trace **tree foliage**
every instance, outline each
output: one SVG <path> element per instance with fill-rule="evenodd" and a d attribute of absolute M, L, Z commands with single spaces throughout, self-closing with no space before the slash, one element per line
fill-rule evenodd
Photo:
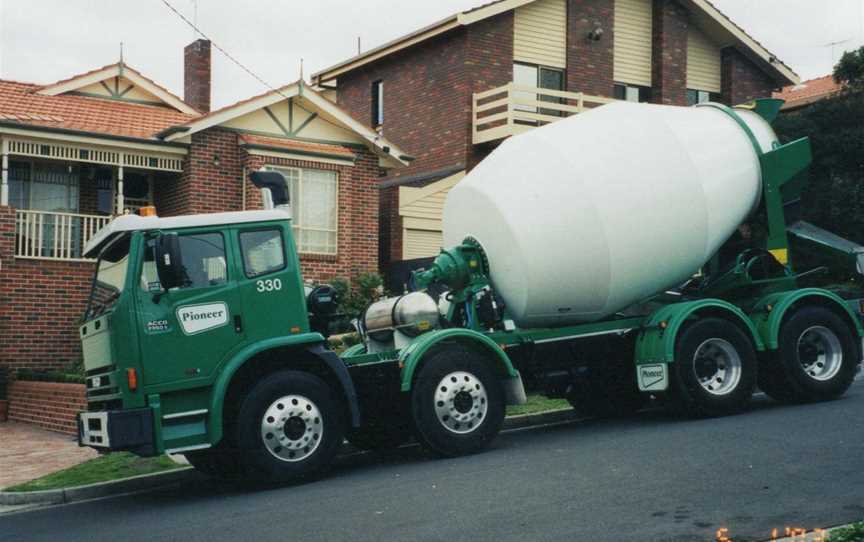
<path fill-rule="evenodd" d="M 835 66 L 833 76 L 835 81 L 845 85 L 847 89 L 854 92 L 864 90 L 864 46 L 855 51 L 849 51 L 844 54 L 838 64 Z"/>

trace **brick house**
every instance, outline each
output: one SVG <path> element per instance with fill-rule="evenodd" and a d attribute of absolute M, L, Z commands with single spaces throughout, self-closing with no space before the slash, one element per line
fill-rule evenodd
<path fill-rule="evenodd" d="M 295 211 L 295 232 L 306 280 L 322 280 L 378 270 L 378 179 L 407 164 L 401 150 L 301 81 L 210 113 L 210 43 L 200 39 L 185 49 L 185 100 L 180 99 L 121 61 L 47 86 L 0 80 L 0 148 L 2 152 L 2 183 L 0 193 L 0 364 L 11 367 L 59 368 L 81 358 L 76 323 L 84 309 L 94 265 L 81 254 L 86 241 L 115 215 L 153 204 L 161 216 L 261 208 L 260 196 L 248 180 L 248 171 L 276 167 L 288 178 Z"/>
<path fill-rule="evenodd" d="M 706 0 L 500 0 L 462 12 L 316 73 L 312 83 L 337 95 L 337 103 L 357 118 L 400 142 L 416 159 L 409 167 L 396 171 L 381 183 L 381 265 L 391 273 L 391 287 L 398 288 L 408 269 L 438 252 L 441 242 L 441 214 L 446 192 L 505 138 L 618 98 L 682 106 L 710 100 L 740 105 L 755 97 L 770 97 L 774 89 L 799 82 L 796 74 Z"/>

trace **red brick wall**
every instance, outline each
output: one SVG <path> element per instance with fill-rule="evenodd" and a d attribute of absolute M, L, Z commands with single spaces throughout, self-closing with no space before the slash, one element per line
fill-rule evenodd
<path fill-rule="evenodd" d="M 206 113 L 210 112 L 211 94 L 211 43 L 204 39 L 198 39 L 184 48 L 184 101 L 201 113 Z"/>
<path fill-rule="evenodd" d="M 748 102 L 756 98 L 771 97 L 772 93 L 777 87 L 777 83 L 761 70 L 749 59 L 735 48 L 729 47 L 722 50 L 722 63 L 721 67 L 722 81 L 722 94 L 724 103 L 734 106 Z"/>
<path fill-rule="evenodd" d="M 343 166 L 296 160 L 248 155 L 243 150 L 243 162 L 249 172 L 267 165 L 329 170 L 338 172 L 338 217 L 337 254 L 333 256 L 327 255 L 301 254 L 301 269 L 306 280 L 327 281 L 337 277 L 352 278 L 363 272 L 378 272 L 379 236 L 378 226 L 379 204 L 378 180 L 380 173 L 377 156 L 368 151 L 357 151 L 358 159 L 354 166 Z M 261 208 L 260 192 L 247 178 L 247 209 Z"/>
<path fill-rule="evenodd" d="M 81 358 L 79 338 L 75 324 L 83 313 L 93 274 L 93 263 L 14 259 L 15 227 L 15 209 L 8 207 L 0 207 L 0 261 L 3 265 L 0 283 L 0 363 L 13 368 L 34 368 L 59 369 Z"/>
<path fill-rule="evenodd" d="M 78 411 L 86 410 L 86 387 L 82 384 L 13 381 L 8 385 L 9 411 L 9 420 L 31 423 L 50 430 L 73 435 L 77 435 L 76 415 Z"/>
<path fill-rule="evenodd" d="M 467 32 L 465 62 L 466 78 L 469 89 L 469 103 L 467 107 L 467 114 L 460 117 L 467 127 L 465 167 L 470 171 L 496 147 L 497 143 L 480 146 L 473 145 L 473 94 L 503 86 L 513 81 L 513 39 L 514 15 L 511 11 L 469 26 Z"/>
<path fill-rule="evenodd" d="M 653 0 L 652 84 L 652 101 L 659 104 L 670 105 L 686 105 L 688 21 L 688 12 L 675 0 Z"/>
<path fill-rule="evenodd" d="M 569 0 L 568 5 L 567 68 L 567 90 L 574 92 L 582 91 L 587 94 L 609 97 L 613 96 L 614 79 L 613 74 L 614 1 L 610 0 Z M 597 41 L 590 40 L 587 35 L 599 25 L 603 30 L 603 37 Z"/>
<path fill-rule="evenodd" d="M 172 216 L 186 214 L 208 213 L 240 210 L 242 206 L 242 167 L 237 133 L 215 127 L 192 135 L 192 144 L 184 163 L 184 171 L 177 180 L 157 184 L 154 188 L 154 201 L 160 216 Z"/>

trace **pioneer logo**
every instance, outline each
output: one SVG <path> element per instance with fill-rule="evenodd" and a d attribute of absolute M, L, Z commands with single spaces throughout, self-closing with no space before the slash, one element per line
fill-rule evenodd
<path fill-rule="evenodd" d="M 211 330 L 226 325 L 229 319 L 228 309 L 226 303 L 212 303 L 207 304 L 182 307 L 177 309 L 177 318 L 185 334 L 192 335 Z"/>
<path fill-rule="evenodd" d="M 668 386 L 667 369 L 666 364 L 659 364 L 657 365 L 643 365 L 638 368 L 639 384 L 640 391 L 661 391 L 666 390 Z"/>

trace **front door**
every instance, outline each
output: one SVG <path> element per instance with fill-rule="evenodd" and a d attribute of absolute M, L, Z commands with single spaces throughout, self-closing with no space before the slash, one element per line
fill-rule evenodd
<path fill-rule="evenodd" d="M 210 377 L 227 354 L 244 340 L 243 328 L 235 323 L 241 311 L 236 272 L 227 263 L 234 260 L 230 241 L 221 231 L 182 233 L 179 238 L 182 261 L 187 275 L 184 285 L 159 294 L 160 287 L 153 259 L 153 241 L 149 239 L 142 266 L 138 295 L 142 330 L 141 349 L 144 359 L 157 361 L 144 367 L 144 381 L 146 385 L 163 384 L 199 377 Z"/>

